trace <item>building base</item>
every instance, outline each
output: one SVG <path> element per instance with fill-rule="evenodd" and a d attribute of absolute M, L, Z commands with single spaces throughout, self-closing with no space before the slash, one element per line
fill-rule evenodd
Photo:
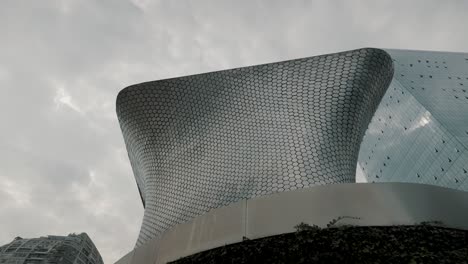
<path fill-rule="evenodd" d="M 167 232 L 161 237 L 154 239 L 130 252 L 116 263 L 121 264 L 167 263 L 196 253 L 234 243 L 277 235 L 295 232 L 295 226 L 301 223 L 317 226 L 323 228 L 330 224 L 337 225 L 372 226 L 413 225 L 423 222 L 430 222 L 437 223 L 445 227 L 463 230 L 468 230 L 468 192 L 429 185 L 408 183 L 352 183 L 326 185 L 286 192 L 244 200 L 222 208 L 215 209 L 197 217 L 193 221 L 178 225 Z"/>

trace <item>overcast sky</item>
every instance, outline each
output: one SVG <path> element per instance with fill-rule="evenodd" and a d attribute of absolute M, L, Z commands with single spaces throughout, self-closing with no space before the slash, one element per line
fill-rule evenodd
<path fill-rule="evenodd" d="M 41 1 L 0 0 L 0 239 L 0 245 L 10 242 L 15 236 L 34 237 L 51 234 L 64 235 L 73 232 L 88 232 L 106 262 L 111 264 L 133 248 L 139 231 L 143 210 L 115 112 L 115 101 L 118 92 L 126 86 L 145 81 L 316 55 L 364 47 L 370 47 L 454 51 L 468 52 L 467 15 L 468 1 L 370 1 L 177 1 L 121 0 L 96 1 L 72 0 Z"/>

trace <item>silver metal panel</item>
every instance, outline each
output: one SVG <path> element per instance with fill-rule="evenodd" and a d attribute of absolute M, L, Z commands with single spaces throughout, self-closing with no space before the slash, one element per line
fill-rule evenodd
<path fill-rule="evenodd" d="M 345 52 L 236 69 L 144 83 L 129 87 L 120 92 L 117 99 L 117 112 L 135 177 L 145 206 L 144 218 L 137 246 L 155 237 L 160 237 L 163 232 L 210 210 L 248 198 L 324 184 L 354 182 L 359 148 L 364 132 L 393 75 L 392 61 L 386 52 L 376 49 L 362 49 Z"/>
<path fill-rule="evenodd" d="M 246 201 L 241 201 L 228 206 L 219 208 L 194 219 L 191 223 L 178 225 L 166 232 L 159 241 L 158 256 L 158 263 L 165 263 L 170 260 L 174 260 L 183 256 L 194 254 L 194 253 L 224 245 L 240 242 L 245 234 L 246 221 Z"/>
<path fill-rule="evenodd" d="M 295 231 L 294 226 L 301 222 L 318 225 L 320 227 L 324 227 L 334 219 L 343 216 L 355 217 L 360 219 L 348 218 L 341 219 L 337 224 L 350 224 L 364 226 L 384 226 L 404 224 L 414 224 L 426 221 L 440 221 L 448 226 L 463 229 L 468 229 L 468 193 L 429 185 L 397 183 L 370 184 L 364 183 L 329 185 L 255 198 L 247 202 L 247 227 L 246 237 L 253 239 Z"/>

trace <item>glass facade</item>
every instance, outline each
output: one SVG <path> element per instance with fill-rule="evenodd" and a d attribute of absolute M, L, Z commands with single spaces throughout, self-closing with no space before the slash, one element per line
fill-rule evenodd
<path fill-rule="evenodd" d="M 51 236 L 28 239 L 24 239 L 20 237 L 16 238 L 10 243 L 0 247 L 0 264 L 47 263 L 52 264 L 103 264 L 103 261 L 97 249 L 94 244 L 86 233 L 82 233 L 78 235 L 72 234 L 65 236 Z"/>
<path fill-rule="evenodd" d="M 409 182 L 430 184 L 457 189 L 468 190 L 468 60 L 468 54 L 458 53 L 394 50 L 385 50 L 392 56 L 395 71 L 394 77 L 367 130 L 361 145 L 358 162 L 368 182 Z"/>

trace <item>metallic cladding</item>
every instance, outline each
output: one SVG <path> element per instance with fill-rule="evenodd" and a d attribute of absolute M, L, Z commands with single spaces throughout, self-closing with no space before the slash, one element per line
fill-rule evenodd
<path fill-rule="evenodd" d="M 144 83 L 127 87 L 119 93 L 117 100 L 117 113 L 138 187 L 145 205 L 144 219 L 136 247 L 158 236 L 175 225 L 189 220 L 210 210 L 247 198 L 324 184 L 354 182 L 360 143 L 370 121 L 393 76 L 393 65 L 390 56 L 383 50 L 365 48 L 346 52 L 163 80 Z"/>

